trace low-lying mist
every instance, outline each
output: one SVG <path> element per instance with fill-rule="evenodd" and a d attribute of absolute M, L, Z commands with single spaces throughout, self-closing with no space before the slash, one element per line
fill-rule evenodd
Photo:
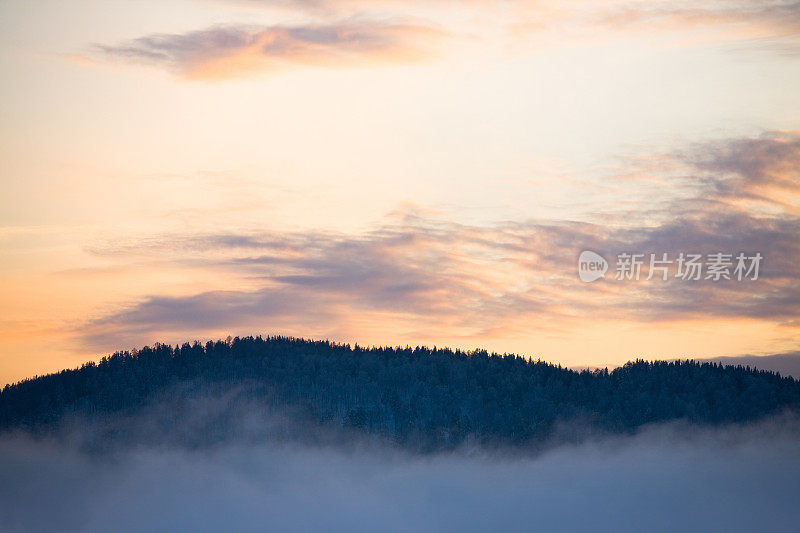
<path fill-rule="evenodd" d="M 8 434 L 0 439 L 0 530 L 12 531 L 504 531 L 791 531 L 800 519 L 800 423 L 795 416 L 784 415 L 750 425 L 709 428 L 676 423 L 646 427 L 633 436 L 589 436 L 533 452 L 466 445 L 454 451 L 416 454 L 374 439 L 338 434 L 325 439 L 319 427 L 311 436 L 285 432 L 293 426 L 275 413 L 236 421 L 236 438 L 187 440 L 187 433 L 208 431 L 214 424 L 183 419 L 172 428 L 180 438 L 164 438 L 164 420 L 156 422 L 152 410 L 147 417 L 104 426 L 73 420 L 56 435 Z M 267 431 L 251 431 L 248 426 L 271 428 Z M 95 445 L 96 441 L 113 443 L 103 448 Z M 116 432 L 118 439 L 108 441 L 108 435 Z"/>

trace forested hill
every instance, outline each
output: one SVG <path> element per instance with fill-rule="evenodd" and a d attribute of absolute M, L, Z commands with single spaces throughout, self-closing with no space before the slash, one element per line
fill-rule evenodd
<path fill-rule="evenodd" d="M 429 449 L 455 447 L 466 439 L 520 445 L 541 442 L 552 437 L 555 430 L 571 423 L 601 431 L 628 432 L 648 423 L 675 420 L 706 424 L 752 421 L 769 414 L 800 408 L 800 381 L 755 369 L 690 362 L 631 362 L 612 371 L 578 372 L 516 356 L 425 348 L 370 348 L 282 337 L 250 337 L 178 347 L 163 345 L 107 356 L 99 362 L 6 386 L 0 394 L 0 430 L 26 429 L 45 432 L 65 419 L 134 416 L 157 399 L 179 394 L 182 399 L 211 390 L 237 390 L 237 394 L 225 396 L 227 402 L 255 402 L 273 409 L 286 408 L 307 424 L 344 428 L 379 435 L 403 445 Z"/>

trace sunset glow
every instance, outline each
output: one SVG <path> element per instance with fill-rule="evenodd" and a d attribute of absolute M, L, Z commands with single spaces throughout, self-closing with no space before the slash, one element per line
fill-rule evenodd
<path fill-rule="evenodd" d="M 565 2 L 293 0 L 70 1 L 6 0 L 0 11 L 0 385 L 78 364 L 120 349 L 240 335 L 282 334 L 368 345 L 431 345 L 512 352 L 569 366 L 617 365 L 631 360 L 778 354 L 800 348 L 800 6 L 784 0 L 667 2 L 570 0 Z M 615 258 L 621 253 L 762 254 L 764 259 L 758 280 L 676 280 L 614 280 Z M 582 250 L 595 250 L 611 262 L 607 278 L 586 284 L 577 277 L 577 259 Z"/>

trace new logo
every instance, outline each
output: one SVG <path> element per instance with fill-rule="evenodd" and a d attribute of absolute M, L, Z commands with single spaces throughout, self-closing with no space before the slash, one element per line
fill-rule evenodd
<path fill-rule="evenodd" d="M 578 275 L 582 282 L 592 282 L 604 276 L 608 269 L 608 263 L 601 255 L 589 250 L 581 252 L 578 261 Z"/>

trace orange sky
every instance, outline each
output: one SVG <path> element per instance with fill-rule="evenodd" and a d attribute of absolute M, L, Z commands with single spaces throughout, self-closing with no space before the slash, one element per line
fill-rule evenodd
<path fill-rule="evenodd" d="M 9 0 L 0 9 L 0 383 L 68 367 L 118 349 L 235 335 L 280 333 L 370 344 L 430 344 L 512 351 L 570 365 L 619 364 L 629 359 L 781 353 L 798 349 L 800 322 L 800 217 L 800 11 L 790 1 L 600 2 L 487 2 L 185 0 L 167 3 L 119 1 L 46 2 Z M 763 253 L 762 277 L 750 281 L 613 280 L 616 256 L 620 253 Z M 577 256 L 583 249 L 598 251 L 612 263 L 607 278 L 588 284 L 577 279 Z"/>

